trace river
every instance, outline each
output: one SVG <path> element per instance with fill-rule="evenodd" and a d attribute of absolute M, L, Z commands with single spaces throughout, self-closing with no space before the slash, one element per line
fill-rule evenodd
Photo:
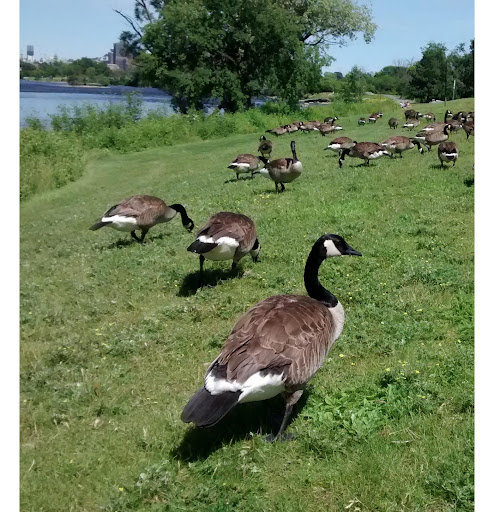
<path fill-rule="evenodd" d="M 103 108 L 112 103 L 126 103 L 126 94 L 133 92 L 139 93 L 142 100 L 142 108 L 144 115 L 151 111 L 157 111 L 165 116 L 174 112 L 171 102 L 172 96 L 156 88 L 144 87 L 114 86 L 103 87 L 95 86 L 71 86 L 63 82 L 42 82 L 20 79 L 20 128 L 26 126 L 26 120 L 33 117 L 38 119 L 48 128 L 50 124 L 50 115 L 57 114 L 60 106 L 70 107 L 88 104 Z M 218 101 L 210 100 L 205 105 L 206 114 L 212 112 L 218 105 Z M 255 98 L 254 105 L 260 105 L 266 100 Z"/>

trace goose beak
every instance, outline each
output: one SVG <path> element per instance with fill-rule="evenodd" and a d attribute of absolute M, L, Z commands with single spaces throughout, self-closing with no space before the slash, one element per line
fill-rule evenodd
<path fill-rule="evenodd" d="M 362 256 L 362 254 L 358 251 L 357 251 L 349 246 L 348 245 L 347 251 L 346 249 L 345 255 L 351 255 L 358 256 Z"/>

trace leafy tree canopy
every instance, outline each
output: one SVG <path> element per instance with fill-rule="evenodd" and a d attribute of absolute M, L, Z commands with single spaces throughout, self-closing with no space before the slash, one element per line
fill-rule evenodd
<path fill-rule="evenodd" d="M 128 52 L 135 56 L 146 78 L 172 94 L 176 105 L 184 112 L 190 107 L 201 108 L 204 98 L 219 97 L 224 110 L 233 111 L 249 106 L 252 96 L 268 91 L 293 104 L 306 92 L 316 89 L 321 77 L 321 68 L 332 60 L 327 53 L 330 44 L 342 44 L 361 33 L 368 43 L 376 30 L 368 8 L 349 0 L 136 0 L 133 18 L 126 14 L 119 12 L 128 22 L 132 30 L 120 35 Z"/>

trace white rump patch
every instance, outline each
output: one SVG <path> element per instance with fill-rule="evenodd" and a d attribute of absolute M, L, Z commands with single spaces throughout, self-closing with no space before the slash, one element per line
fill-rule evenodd
<path fill-rule="evenodd" d="M 327 257 L 331 257 L 342 256 L 341 252 L 337 249 L 333 241 L 331 240 L 327 240 L 323 242 L 326 249 Z"/>
<path fill-rule="evenodd" d="M 342 130 L 344 128 L 340 126 L 336 126 L 334 127 L 333 128 L 334 131 Z"/>
<path fill-rule="evenodd" d="M 263 168 L 259 170 L 259 173 L 265 177 L 269 179 L 271 179 L 269 172 L 266 168 Z"/>
<path fill-rule="evenodd" d="M 375 159 L 379 158 L 385 154 L 387 153 L 384 151 L 378 151 L 369 155 L 369 159 Z"/>
<path fill-rule="evenodd" d="M 333 144 L 329 144 L 327 148 L 334 151 L 339 151 L 341 148 L 341 144 L 336 144 L 337 143 Z"/>
<path fill-rule="evenodd" d="M 109 222 L 111 227 L 117 230 L 121 231 L 130 232 L 141 228 L 138 228 L 136 218 L 132 217 L 122 216 L 117 215 L 109 217 L 103 217 L 100 222 Z"/>
<path fill-rule="evenodd" d="M 208 252 L 203 254 L 204 258 L 214 261 L 221 261 L 231 259 L 234 257 L 236 250 L 239 246 L 239 242 L 233 238 L 229 237 L 222 237 L 214 241 L 212 237 L 208 238 L 203 235 L 199 237 L 199 241 L 206 243 L 215 243 L 218 245 Z"/>
<path fill-rule="evenodd" d="M 217 378 L 210 373 L 205 378 L 205 389 L 213 395 L 217 395 L 227 392 L 236 392 L 240 390 L 241 392 L 238 402 L 246 402 L 259 401 L 269 399 L 283 392 L 285 388 L 284 384 L 285 378 L 282 374 L 268 374 L 263 376 L 258 372 L 247 379 L 245 383 L 241 384 L 236 381 L 228 381 L 227 379 Z"/>
<path fill-rule="evenodd" d="M 234 168 L 235 172 L 241 173 L 244 172 L 248 172 L 249 170 L 250 165 L 247 163 L 233 163 L 229 165 L 231 166 L 230 167 Z"/>

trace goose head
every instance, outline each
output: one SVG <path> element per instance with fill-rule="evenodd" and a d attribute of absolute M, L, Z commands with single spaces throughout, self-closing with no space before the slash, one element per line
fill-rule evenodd
<path fill-rule="evenodd" d="M 351 256 L 362 256 L 362 254 L 354 249 L 340 236 L 336 234 L 325 234 L 315 243 L 313 249 L 321 259 L 346 255 Z"/>

